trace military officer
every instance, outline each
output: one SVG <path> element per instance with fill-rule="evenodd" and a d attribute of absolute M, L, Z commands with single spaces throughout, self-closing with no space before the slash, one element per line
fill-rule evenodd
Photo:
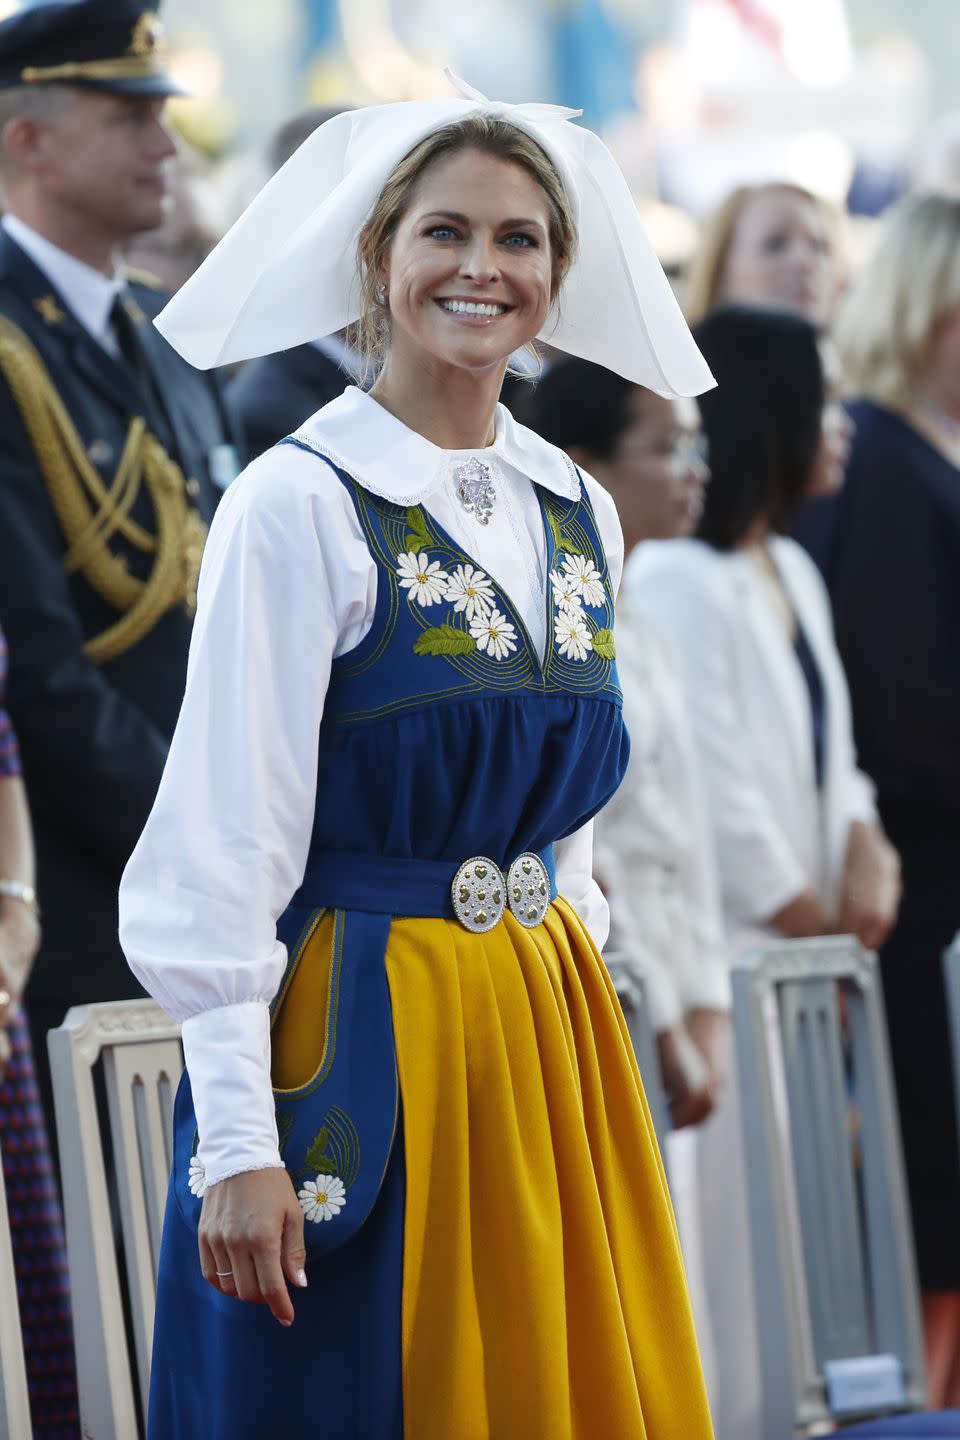
<path fill-rule="evenodd" d="M 137 992 L 116 940 L 116 896 L 120 873 L 151 809 L 182 695 L 199 562 L 219 488 L 233 476 L 235 445 L 218 382 L 191 369 L 149 323 L 166 299 L 148 280 L 125 271 L 121 251 L 132 236 L 159 226 L 165 212 L 165 165 L 175 150 L 162 118 L 164 101 L 178 89 L 167 71 L 161 21 L 135 0 L 75 0 L 22 11 L 0 25 L 0 170 L 5 208 L 0 230 L 0 621 L 10 645 L 9 708 L 17 729 L 35 822 L 44 938 L 29 994 L 37 1060 L 49 1107 L 45 1033 L 73 1003 L 129 997 Z"/>

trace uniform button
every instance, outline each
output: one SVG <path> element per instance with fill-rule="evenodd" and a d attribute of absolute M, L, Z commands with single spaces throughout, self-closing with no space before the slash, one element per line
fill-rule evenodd
<path fill-rule="evenodd" d="M 197 496 L 200 492 L 200 483 L 194 478 L 188 478 L 185 484 L 186 493 L 192 497 Z"/>

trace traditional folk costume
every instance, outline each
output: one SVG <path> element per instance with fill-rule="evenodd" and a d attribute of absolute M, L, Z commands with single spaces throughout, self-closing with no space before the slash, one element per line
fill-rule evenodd
<path fill-rule="evenodd" d="M 619 784 L 627 759 L 612 621 L 623 545 L 611 499 L 563 455 L 498 409 L 494 445 L 474 452 L 442 451 L 353 387 L 250 467 L 222 501 L 206 550 L 185 703 L 156 806 L 123 882 L 120 929 L 132 965 L 158 999 L 182 1020 L 188 1075 L 178 1095 L 174 1163 L 159 1282 L 150 1428 L 157 1438 L 259 1436 L 287 1422 L 373 1440 L 505 1440 L 522 1436 L 707 1440 L 712 1434 L 667 1188 L 625 1025 L 598 950 L 607 930 L 606 905 L 591 876 L 592 818 Z M 204 1188 L 240 1171 L 286 1164 L 304 1210 L 310 1288 L 295 1293 L 296 1323 L 286 1331 L 264 1309 L 218 1294 L 200 1276 L 196 1231 Z M 582 194 L 571 153 L 595 139 L 546 107 L 494 107 L 475 97 L 395 106 L 329 122 L 288 164 L 327 179 L 306 197 L 282 170 L 266 191 L 302 210 L 347 187 L 355 234 L 393 166 L 425 133 L 484 108 L 531 130 Z M 343 286 L 336 309 L 312 288 L 300 306 L 268 304 L 278 273 L 263 254 L 264 194 L 193 281 L 195 301 L 167 311 L 165 331 L 191 358 L 296 342 L 305 323 L 331 332 L 356 317 Z M 665 387 L 703 388 L 710 380 L 674 309 L 662 274 L 646 252 L 639 270 L 657 299 L 632 363 Z M 320 222 L 286 211 L 284 264 L 295 274 Z M 357 192 L 356 155 L 365 155 L 364 195 Z"/>

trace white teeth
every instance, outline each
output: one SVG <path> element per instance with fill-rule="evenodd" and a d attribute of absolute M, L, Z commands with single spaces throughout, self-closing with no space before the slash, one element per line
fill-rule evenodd
<path fill-rule="evenodd" d="M 457 300 L 440 300 L 440 304 L 447 312 L 487 317 L 499 316 L 505 312 L 506 306 L 498 304 L 482 304 Z"/>

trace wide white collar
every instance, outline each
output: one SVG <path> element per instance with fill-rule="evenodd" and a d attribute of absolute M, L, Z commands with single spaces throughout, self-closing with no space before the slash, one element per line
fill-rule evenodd
<path fill-rule="evenodd" d="M 343 394 L 315 413 L 295 433 L 295 439 L 336 464 L 372 493 L 398 504 L 419 504 L 445 484 L 457 466 L 474 456 L 486 461 L 501 461 L 562 498 L 573 501 L 580 497 L 580 480 L 575 466 L 565 453 L 519 423 L 503 404 L 496 406 L 494 444 L 477 450 L 445 450 L 406 426 L 369 395 L 352 385 Z"/>

